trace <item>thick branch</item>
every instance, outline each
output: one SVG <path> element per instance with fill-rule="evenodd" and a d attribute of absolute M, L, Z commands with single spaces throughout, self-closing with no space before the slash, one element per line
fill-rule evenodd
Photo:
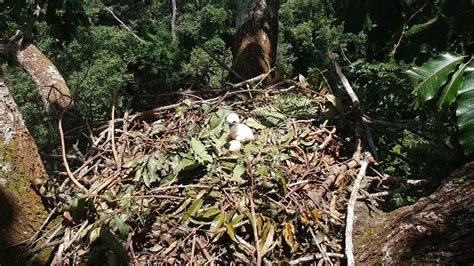
<path fill-rule="evenodd" d="M 366 155 L 363 161 L 359 172 L 354 182 L 350 198 L 348 204 L 346 218 L 345 241 L 345 252 L 347 260 L 347 265 L 351 266 L 355 265 L 354 257 L 353 252 L 353 247 L 352 236 L 354 217 L 354 209 L 357 198 L 358 191 L 363 177 L 365 176 L 366 171 L 369 161 Z"/>

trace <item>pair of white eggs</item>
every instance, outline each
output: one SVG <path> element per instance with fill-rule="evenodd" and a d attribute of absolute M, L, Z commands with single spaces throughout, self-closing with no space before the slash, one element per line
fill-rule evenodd
<path fill-rule="evenodd" d="M 230 127 L 229 132 L 229 140 L 230 138 L 229 147 L 229 151 L 234 152 L 240 151 L 241 145 L 243 143 L 253 140 L 254 136 L 252 131 L 246 124 L 241 124 L 239 116 L 235 113 L 230 113 L 227 117 L 227 121 Z"/>

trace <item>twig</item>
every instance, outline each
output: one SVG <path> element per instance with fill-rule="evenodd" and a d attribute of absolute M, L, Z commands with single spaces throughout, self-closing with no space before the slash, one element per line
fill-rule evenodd
<path fill-rule="evenodd" d="M 60 116 L 58 124 L 60 136 L 61 147 L 61 151 L 62 153 L 64 166 L 68 175 L 68 176 L 71 180 L 76 186 L 87 194 L 89 191 L 80 183 L 78 181 L 74 176 L 69 167 L 69 165 L 67 161 L 65 148 L 64 135 L 62 125 L 62 119 L 65 112 L 66 111 L 63 111 Z"/>
<path fill-rule="evenodd" d="M 27 244 L 31 247 L 36 241 L 35 241 L 39 235 L 50 221 L 53 216 L 54 215 L 56 214 L 57 206 L 56 206 L 50 213 L 48 216 L 37 231 L 29 240 L 28 243 L 30 244 Z"/>
<path fill-rule="evenodd" d="M 318 241 L 312 229 L 310 227 L 310 232 L 316 244 L 324 259 L 329 265 L 333 266 L 333 264 L 331 260 L 329 258 L 326 251 L 322 248 L 320 243 Z"/>
<path fill-rule="evenodd" d="M 244 81 L 245 79 L 231 68 L 229 67 L 223 62 L 216 57 L 211 53 L 203 46 L 199 44 L 197 46 L 203 50 L 206 53 L 215 61 L 223 68 L 230 72 L 231 73 L 236 77 Z"/>
<path fill-rule="evenodd" d="M 392 51 L 391 53 L 393 57 L 394 56 L 402 40 L 403 36 L 405 33 L 405 27 L 407 27 L 407 23 L 411 21 L 417 14 L 421 12 L 428 3 L 432 1 L 428 0 L 422 6 L 422 7 L 415 12 L 404 22 L 402 27 L 402 31 L 399 38 Z"/>
<path fill-rule="evenodd" d="M 321 254 L 315 254 L 311 255 L 303 257 L 293 260 L 288 263 L 291 265 L 297 265 L 302 264 L 305 262 L 313 261 L 314 260 L 323 258 L 323 255 Z M 344 255 L 339 253 L 327 253 L 328 257 L 344 258 Z"/>
<path fill-rule="evenodd" d="M 354 209 L 357 198 L 359 188 L 362 180 L 365 175 L 368 164 L 369 163 L 368 158 L 369 156 L 366 154 L 361 165 L 359 172 L 354 182 L 350 198 L 348 203 L 347 210 L 346 222 L 345 237 L 345 252 L 347 260 L 347 265 L 351 266 L 355 265 L 354 257 L 353 252 L 353 247 L 352 236 L 354 217 Z"/>
<path fill-rule="evenodd" d="M 192 266 L 194 260 L 195 252 L 196 240 L 196 236 L 194 233 L 193 239 L 191 251 L 191 256 L 189 265 Z"/>
<path fill-rule="evenodd" d="M 252 166 L 251 161 L 247 162 L 247 168 L 246 170 L 249 177 L 250 185 L 250 191 L 249 196 L 251 212 L 253 218 L 252 219 L 252 225 L 255 244 L 256 260 L 256 265 L 259 266 L 261 265 L 262 261 L 261 253 L 257 228 L 257 219 L 255 209 L 255 205 L 253 196 L 255 188 L 255 182 L 252 171 Z"/>
<path fill-rule="evenodd" d="M 140 41 L 143 42 L 145 41 L 142 39 L 131 30 L 124 22 L 119 19 L 109 7 L 105 7 L 105 8 L 119 23 L 127 30 L 136 38 Z"/>
<path fill-rule="evenodd" d="M 128 134 L 129 119 L 130 107 L 132 102 L 130 98 L 129 100 L 126 107 L 123 120 L 123 124 L 122 131 L 126 134 L 122 134 L 120 138 L 119 137 L 119 141 L 122 141 L 122 143 L 120 147 L 119 146 L 118 163 L 118 169 L 120 172 L 122 165 L 123 157 L 128 141 Z"/>
<path fill-rule="evenodd" d="M 117 169 L 120 170 L 120 165 L 116 148 L 115 137 L 115 116 L 116 96 L 116 92 L 114 92 L 112 108 L 111 115 L 111 121 L 110 125 L 111 129 L 110 131 L 112 150 L 114 159 Z"/>
<path fill-rule="evenodd" d="M 74 235 L 71 239 L 64 247 L 64 251 L 67 251 L 72 244 L 77 240 L 78 240 L 82 232 L 87 226 L 89 223 L 87 219 L 81 226 L 79 229 Z"/>
<path fill-rule="evenodd" d="M 270 72 L 269 73 L 265 73 L 250 79 L 246 80 L 243 81 L 235 84 L 229 84 L 224 87 L 224 89 L 236 89 L 244 86 L 250 83 L 254 83 L 255 82 L 260 81 L 266 78 Z"/>
<path fill-rule="evenodd" d="M 330 132 L 329 130 L 329 134 L 321 144 L 322 145 L 318 145 L 318 151 L 321 151 L 325 149 L 328 144 L 329 144 L 332 139 L 333 134 L 336 132 L 336 128 L 334 127 Z"/>
<path fill-rule="evenodd" d="M 378 161 L 379 159 L 378 153 L 377 153 L 374 140 L 373 141 L 373 136 L 368 125 L 362 119 L 362 125 L 366 134 L 367 144 L 375 160 Z"/>
<path fill-rule="evenodd" d="M 34 11 L 24 31 L 24 36 L 21 45 L 25 45 L 27 43 L 31 41 L 32 37 L 32 33 L 34 26 L 34 25 L 39 18 L 41 14 L 44 3 L 44 1 L 43 0 L 39 0 L 37 1 L 36 2 L 36 6 Z"/>

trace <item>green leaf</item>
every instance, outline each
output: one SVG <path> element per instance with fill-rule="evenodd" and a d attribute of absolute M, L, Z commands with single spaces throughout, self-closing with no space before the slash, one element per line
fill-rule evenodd
<path fill-rule="evenodd" d="M 285 121 L 286 121 L 287 117 L 283 114 L 273 109 L 272 109 L 265 107 L 261 107 L 263 108 L 258 108 L 253 111 L 252 113 L 256 116 L 259 121 L 268 126 L 275 126 Z"/>
<path fill-rule="evenodd" d="M 160 169 L 161 163 L 155 156 L 151 156 L 148 161 L 147 164 L 148 175 L 149 183 L 152 183 L 157 181 L 158 179 L 157 171 Z"/>
<path fill-rule="evenodd" d="M 434 25 L 438 20 L 438 18 L 436 17 L 424 23 L 414 25 L 404 32 L 403 34 L 405 37 L 409 37 L 427 29 L 428 29 Z"/>
<path fill-rule="evenodd" d="M 232 181 L 234 181 L 238 183 L 239 185 L 245 183 L 245 180 L 242 179 L 242 175 L 245 173 L 246 169 L 242 165 L 238 164 L 234 167 L 233 174 L 231 180 Z"/>
<path fill-rule="evenodd" d="M 99 237 L 100 233 L 100 229 L 102 228 L 97 227 L 90 231 L 89 238 L 89 243 L 91 243 L 91 244 L 96 241 Z"/>
<path fill-rule="evenodd" d="M 210 229 L 211 231 L 220 229 L 222 226 L 226 217 L 225 213 L 220 213 L 220 214 L 216 216 L 212 223 L 211 222 Z M 219 233 L 214 237 L 213 242 L 217 241 L 223 234 L 224 233 Z"/>
<path fill-rule="evenodd" d="M 100 230 L 100 236 L 101 240 L 105 242 L 107 246 L 111 251 L 115 253 L 115 254 L 120 260 L 122 262 L 127 264 L 128 263 L 130 258 L 129 258 L 127 250 L 123 247 L 119 240 L 111 233 L 110 232 L 108 228 L 105 224 L 103 224 Z"/>
<path fill-rule="evenodd" d="M 198 198 L 193 202 L 187 211 L 183 219 L 183 224 L 187 224 L 189 221 L 189 217 L 196 212 L 201 208 L 204 201 L 202 198 Z"/>
<path fill-rule="evenodd" d="M 418 95 L 419 102 L 421 104 L 435 97 L 442 85 L 446 83 L 449 75 L 464 58 L 461 56 L 456 56 L 449 54 L 443 54 L 428 61 L 420 67 L 415 67 L 411 70 L 406 71 L 406 73 L 412 82 Z"/>
<path fill-rule="evenodd" d="M 266 128 L 265 126 L 259 123 L 259 122 L 252 118 L 248 118 L 245 123 L 246 125 L 250 127 L 258 130 Z"/>
<path fill-rule="evenodd" d="M 126 239 L 128 236 L 129 230 L 130 232 L 130 227 L 126 224 L 124 222 L 117 214 L 115 217 L 114 215 L 114 222 L 122 239 Z"/>
<path fill-rule="evenodd" d="M 340 114 L 344 114 L 344 107 L 342 103 L 339 98 L 332 94 L 326 94 L 325 97 L 336 109 Z"/>
<path fill-rule="evenodd" d="M 191 141 L 191 147 L 195 156 L 197 160 L 201 163 L 207 162 L 212 163 L 212 157 L 208 154 L 204 145 L 204 144 L 195 138 L 192 138 Z"/>
<path fill-rule="evenodd" d="M 181 206 L 170 215 L 175 216 L 183 211 L 184 211 L 187 206 L 191 201 L 191 198 L 188 198 L 180 205 Z"/>
<path fill-rule="evenodd" d="M 264 232 L 261 239 L 260 240 L 260 245 L 262 252 L 266 252 L 271 246 L 273 243 L 274 230 L 274 226 L 270 223 L 266 223 L 264 227 Z"/>
<path fill-rule="evenodd" d="M 230 237 L 234 242 L 238 243 L 238 242 L 235 236 L 235 230 L 232 225 L 233 224 L 228 223 L 224 223 L 225 228 L 226 226 L 227 232 Z"/>
<path fill-rule="evenodd" d="M 73 219 L 73 220 L 76 224 L 81 222 L 86 216 L 87 212 L 86 203 L 86 199 L 84 198 L 74 198 L 71 203 L 70 212 Z"/>
<path fill-rule="evenodd" d="M 462 146 L 465 154 L 470 156 L 474 156 L 474 63 L 473 61 L 465 71 L 462 87 L 459 89 L 456 103 L 457 107 L 456 113 L 459 130 L 459 139 Z"/>
<path fill-rule="evenodd" d="M 438 109 L 441 109 L 442 106 L 448 106 L 454 102 L 456 98 L 458 90 L 462 85 L 463 81 L 462 78 L 465 70 L 469 62 L 462 64 L 458 70 L 454 73 L 449 82 L 445 87 L 438 101 L 437 106 Z"/>
<path fill-rule="evenodd" d="M 138 158 L 134 160 L 128 162 L 121 166 L 124 168 L 134 168 L 143 163 L 146 158 L 144 157 L 140 157 L 142 158 Z"/>

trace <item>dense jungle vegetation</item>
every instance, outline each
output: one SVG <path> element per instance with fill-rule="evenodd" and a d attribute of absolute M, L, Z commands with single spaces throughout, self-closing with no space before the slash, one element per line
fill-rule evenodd
<path fill-rule="evenodd" d="M 398 191 L 383 207 L 389 210 L 415 202 L 419 197 L 428 195 L 455 169 L 471 160 L 474 154 L 474 1 L 466 0 L 279 0 L 278 5 L 278 40 L 274 73 L 271 80 L 266 80 L 265 86 L 292 79 L 316 89 L 323 78 L 335 97 L 333 101 L 343 112 L 333 112 L 327 118 L 342 127 L 346 118 L 358 110 L 348 108 L 352 103 L 328 57 L 328 52 L 334 56 L 361 102 L 362 112 L 370 125 L 378 160 L 378 166 L 386 175 L 428 181 L 421 188 Z M 162 1 L 158 0 L 0 0 L 0 40 L 15 40 L 31 24 L 32 16 L 37 6 L 42 6 L 31 30 L 30 41 L 51 60 L 67 83 L 77 110 L 83 120 L 93 127 L 101 125 L 110 120 L 112 104 L 119 118 L 128 105 L 136 113 L 172 103 L 176 93 L 224 88 L 232 75 L 237 1 L 191 0 Z M 15 60 L 0 49 L 0 62 L 6 81 L 28 129 L 42 154 L 48 153 L 59 143 L 57 123 L 46 109 L 34 82 Z M 176 16 L 174 20 L 172 2 L 176 3 Z"/>

